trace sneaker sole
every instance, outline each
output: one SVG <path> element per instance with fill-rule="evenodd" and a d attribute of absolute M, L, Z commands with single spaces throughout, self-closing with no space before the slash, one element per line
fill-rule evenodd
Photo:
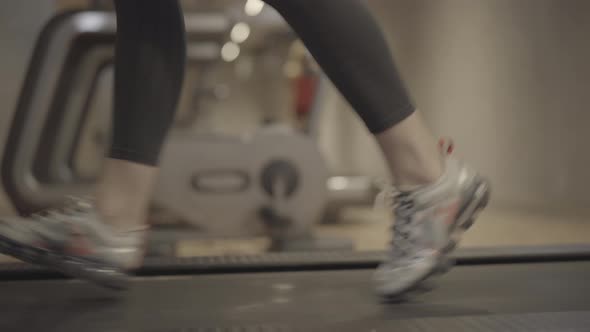
<path fill-rule="evenodd" d="M 78 257 L 62 255 L 46 250 L 17 242 L 0 235 L 0 253 L 11 256 L 28 263 L 45 267 L 59 272 L 67 276 L 90 281 L 100 286 L 116 290 L 123 290 L 128 288 L 128 279 L 126 274 L 117 269 L 102 263 L 95 261 Z"/>
<path fill-rule="evenodd" d="M 431 271 L 414 283 L 403 289 L 395 293 L 384 294 L 380 294 L 382 298 L 389 302 L 397 302 L 402 297 L 420 289 L 422 284 L 433 276 L 439 276 L 448 272 L 455 264 L 454 260 L 448 257 L 451 252 L 455 249 L 460 239 L 461 235 L 471 227 L 483 209 L 488 205 L 491 196 L 490 183 L 485 179 L 480 179 L 472 193 L 472 198 L 459 212 L 460 215 L 452 230 L 451 239 L 449 243 L 445 248 L 441 250 L 439 261 L 437 265 L 435 265 Z"/>

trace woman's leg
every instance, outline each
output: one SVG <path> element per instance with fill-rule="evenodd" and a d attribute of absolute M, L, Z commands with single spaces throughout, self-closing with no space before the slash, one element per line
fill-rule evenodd
<path fill-rule="evenodd" d="M 375 134 L 388 163 L 393 176 L 397 184 L 410 186 L 428 183 L 438 179 L 442 173 L 442 160 L 438 151 L 437 142 L 427 128 L 409 97 L 392 59 L 391 53 L 382 33 L 374 18 L 360 0 L 344 0 L 340 1 L 322 0 L 267 0 L 286 20 L 302 40 L 327 75 L 352 106 L 371 132 Z"/>
<path fill-rule="evenodd" d="M 185 60 L 185 40 L 183 16 L 177 0 L 116 0 L 117 24 L 117 35 L 115 65 L 113 132 L 112 146 L 98 188 L 96 205 L 104 220 L 118 230 L 126 231 L 144 227 L 148 202 L 156 175 L 158 159 L 163 142 L 173 119 L 183 79 Z"/>
<path fill-rule="evenodd" d="M 436 271 L 438 266 L 445 263 L 446 256 L 456 244 L 457 236 L 469 226 L 475 215 L 487 202 L 488 190 L 487 182 L 476 173 L 442 153 L 436 141 L 410 100 L 395 66 L 384 37 L 374 18 L 360 0 L 265 0 L 282 15 L 299 36 L 330 79 L 348 101 L 375 137 L 385 155 L 395 182 L 394 199 L 396 219 L 391 259 L 381 266 L 376 276 L 378 290 L 384 295 L 396 295 L 406 291 Z"/>
<path fill-rule="evenodd" d="M 146 211 L 157 170 L 158 157 L 167 132 L 172 123 L 182 83 L 185 63 L 185 46 L 183 17 L 177 0 L 115 0 L 118 26 L 115 57 L 115 68 L 113 142 L 97 191 L 96 200 L 74 199 L 64 207 L 43 212 L 28 218 L 5 218 L 0 220 L 0 251 L 27 261 L 44 265 L 75 277 L 85 278 L 110 287 L 122 287 L 123 275 L 119 270 L 135 267 L 141 261 L 146 225 Z"/>

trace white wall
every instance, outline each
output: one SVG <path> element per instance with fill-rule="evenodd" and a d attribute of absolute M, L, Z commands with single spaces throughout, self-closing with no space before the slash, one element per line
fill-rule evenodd
<path fill-rule="evenodd" d="M 590 138 L 589 126 L 590 48 L 588 33 L 590 26 L 590 2 L 582 0 L 561 1 L 555 0 L 371 0 L 371 4 L 386 31 L 397 61 L 419 108 L 423 110 L 430 125 L 438 135 L 452 136 L 456 142 L 458 153 L 493 180 L 496 203 L 532 207 L 563 206 L 586 207 L 590 199 L 587 190 L 590 180 L 590 156 L 585 145 Z M 357 124 L 354 136 L 349 129 L 341 133 L 342 141 L 336 151 L 350 150 L 337 161 L 377 174 L 383 173 L 382 161 L 377 153 L 367 156 L 367 145 L 372 154 L 375 150 L 371 142 L 366 142 L 366 132 Z M 361 142 L 350 148 L 350 136 L 362 137 Z M 358 154 L 354 162 L 349 159 Z M 333 122 L 328 128 L 336 126 Z"/>
<path fill-rule="evenodd" d="M 549 205 L 585 207 L 590 199 L 586 189 L 590 181 L 590 157 L 585 146 L 590 134 L 586 129 L 590 123 L 588 88 L 590 84 L 590 46 L 587 40 L 590 22 L 590 1 L 580 0 L 369 0 L 386 32 L 397 61 L 417 104 L 424 112 L 429 123 L 438 135 L 450 135 L 455 139 L 459 154 L 493 179 L 496 203 L 538 207 Z M 42 25 L 53 12 L 53 1 L 11 0 L 0 3 L 0 42 L 4 51 L 0 55 L 0 68 L 3 76 L 0 80 L 0 144 L 4 140 L 34 41 Z M 333 105 L 324 115 L 327 120 L 322 133 L 321 145 L 328 157 L 331 168 L 337 173 L 361 173 L 383 176 L 387 174 L 378 150 L 356 117 L 334 91 L 328 102 Z M 290 98 L 286 95 L 273 95 L 271 100 L 263 102 L 262 107 L 275 107 Z M 262 88 L 252 99 L 264 95 Z M 248 108 L 256 107 L 256 103 L 248 102 Z M 249 86 L 238 93 L 250 90 Z"/>

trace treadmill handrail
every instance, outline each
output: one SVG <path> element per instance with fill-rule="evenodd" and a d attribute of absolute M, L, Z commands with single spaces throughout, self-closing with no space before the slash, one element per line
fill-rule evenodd
<path fill-rule="evenodd" d="M 66 193 L 75 193 L 85 189 L 85 185 L 69 184 L 53 184 L 47 187 L 35 176 L 34 167 L 36 153 L 45 142 L 41 142 L 42 133 L 51 115 L 55 95 L 62 79 L 67 57 L 77 37 L 87 34 L 116 34 L 116 19 L 113 12 L 83 11 L 61 14 L 51 19 L 43 29 L 37 41 L 9 133 L 2 163 L 2 179 L 5 188 L 17 211 L 23 215 L 58 203 Z M 187 41 L 199 42 L 199 36 L 210 34 L 222 34 L 229 30 L 231 23 L 228 18 L 220 14 L 201 13 L 184 15 L 187 23 Z M 208 50 L 194 48 L 189 45 L 189 55 L 199 55 Z"/>

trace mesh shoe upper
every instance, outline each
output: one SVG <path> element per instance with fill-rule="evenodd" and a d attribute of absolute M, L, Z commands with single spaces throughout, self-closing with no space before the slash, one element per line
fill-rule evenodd
<path fill-rule="evenodd" d="M 413 191 L 404 192 L 393 189 L 389 191 L 388 196 L 392 203 L 395 218 L 389 259 L 378 270 L 376 276 L 379 291 L 383 293 L 395 293 L 400 290 L 404 290 L 428 276 L 434 271 L 444 255 L 448 254 L 447 249 L 454 240 L 454 233 L 461 223 L 472 217 L 481 198 L 476 195 L 477 190 L 484 182 L 475 172 L 453 158 L 449 156 L 446 160 L 445 172 L 437 182 Z"/>
<path fill-rule="evenodd" d="M 57 209 L 51 209 L 32 215 L 28 218 L 14 217 L 0 219 L 0 235 L 22 244 L 45 249 L 73 256 L 83 256 L 118 266 L 125 267 L 138 260 L 139 249 L 143 239 L 142 232 L 116 233 L 103 223 L 94 208 L 91 200 L 79 198 L 70 198 L 64 206 Z"/>

